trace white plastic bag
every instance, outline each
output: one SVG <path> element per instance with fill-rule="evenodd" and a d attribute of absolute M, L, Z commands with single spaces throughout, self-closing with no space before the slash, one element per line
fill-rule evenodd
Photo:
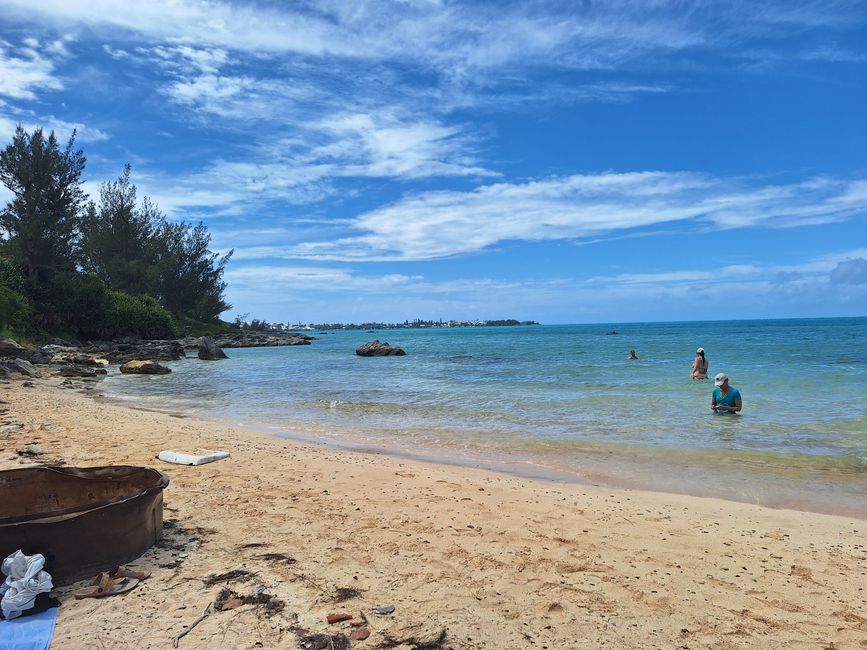
<path fill-rule="evenodd" d="M 5 580 L 0 587 L 0 607 L 6 619 L 12 619 L 21 615 L 23 611 L 33 607 L 37 594 L 51 591 L 53 584 L 50 574 L 44 571 L 45 558 L 40 553 L 29 556 L 25 555 L 19 550 L 2 561 L 2 573 L 7 576 Z"/>

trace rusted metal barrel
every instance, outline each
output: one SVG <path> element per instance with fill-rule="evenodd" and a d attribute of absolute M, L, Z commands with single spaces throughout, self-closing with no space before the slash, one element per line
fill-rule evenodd
<path fill-rule="evenodd" d="M 137 559 L 160 539 L 163 525 L 163 491 L 170 481 L 167 476 L 153 468 L 130 466 L 107 466 L 86 468 L 34 467 L 0 471 L 0 560 L 19 549 L 28 555 L 39 553 L 46 558 L 46 569 L 59 587 Z"/>

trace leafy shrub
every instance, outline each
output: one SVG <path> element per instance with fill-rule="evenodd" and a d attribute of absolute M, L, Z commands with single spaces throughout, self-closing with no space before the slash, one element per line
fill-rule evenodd
<path fill-rule="evenodd" d="M 0 257 L 0 286 L 20 294 L 25 294 L 25 281 L 18 267 L 9 259 L 4 257 Z"/>
<path fill-rule="evenodd" d="M 178 335 L 177 327 L 170 313 L 153 298 L 146 295 L 132 295 L 117 291 L 108 291 L 101 332 L 102 338 L 111 338 L 127 336 L 133 336 L 146 339 L 162 339 L 173 338 Z"/>
<path fill-rule="evenodd" d="M 33 308 L 29 300 L 23 295 L 0 284 L 0 330 L 5 332 L 12 336 L 28 335 L 34 332 L 34 315 Z"/>

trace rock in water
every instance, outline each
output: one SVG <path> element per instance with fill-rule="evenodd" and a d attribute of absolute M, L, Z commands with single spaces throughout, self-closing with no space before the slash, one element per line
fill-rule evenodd
<path fill-rule="evenodd" d="M 209 337 L 202 337 L 198 344 L 198 358 L 202 360 L 216 360 L 228 358 L 222 349 Z"/>
<path fill-rule="evenodd" d="M 171 372 L 171 369 L 151 360 L 134 360 L 124 363 L 120 368 L 121 372 L 125 374 L 167 374 Z"/>
<path fill-rule="evenodd" d="M 386 342 L 380 342 L 379 339 L 365 343 L 356 349 L 355 353 L 360 356 L 403 356 L 406 354 L 404 350 L 397 346 L 393 346 Z"/>

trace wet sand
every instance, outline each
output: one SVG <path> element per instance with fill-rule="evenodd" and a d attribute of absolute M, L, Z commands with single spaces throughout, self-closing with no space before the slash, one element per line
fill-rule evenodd
<path fill-rule="evenodd" d="M 154 573 L 126 595 L 75 601 L 71 592 L 84 583 L 57 590 L 61 603 L 53 648 L 164 648 L 228 586 L 242 596 L 261 591 L 275 598 L 270 606 L 250 604 L 212 613 L 180 640 L 179 648 L 296 648 L 303 634 L 349 635 L 364 616 L 370 637 L 352 642 L 352 648 L 377 648 L 391 640 L 433 641 L 445 630 L 444 648 L 733 648 L 740 647 L 867 648 L 867 521 L 697 497 L 548 482 L 477 469 L 434 464 L 299 443 L 260 433 L 118 405 L 59 388 L 57 380 L 35 381 L 31 389 L 16 381 L 0 385 L 3 413 L 0 427 L 0 470 L 21 467 L 23 462 L 63 462 L 69 465 L 138 464 L 157 467 L 172 479 L 165 493 L 164 542 L 134 563 Z M 233 458 L 195 468 L 164 464 L 153 457 L 162 449 L 189 451 L 197 448 L 229 450 Z M 27 460 L 15 452 L 34 442 L 46 453 Z M 328 625 L 328 613 L 352 613 L 354 620 Z M 394 604 L 394 613 L 380 617 L 371 609 Z M 232 572 L 237 576 L 210 584 L 208 578 Z"/>

